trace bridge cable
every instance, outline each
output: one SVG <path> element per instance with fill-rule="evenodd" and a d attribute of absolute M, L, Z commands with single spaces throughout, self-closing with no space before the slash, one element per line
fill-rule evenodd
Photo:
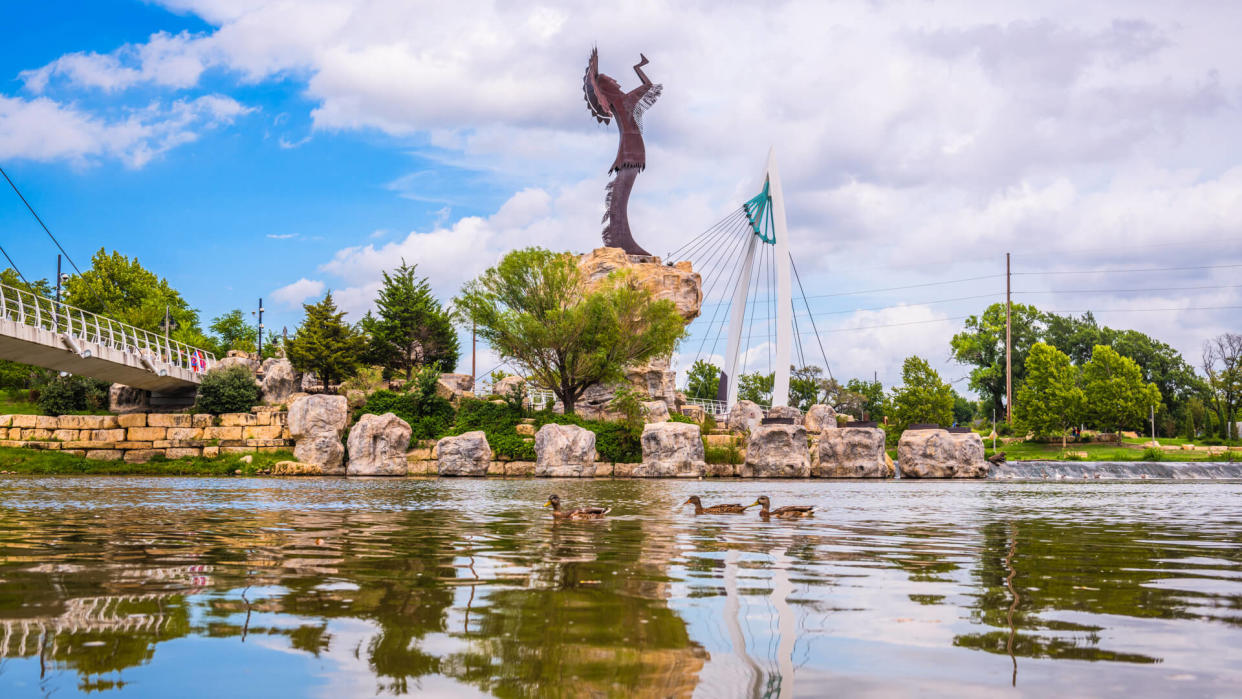
<path fill-rule="evenodd" d="M 732 280 L 731 288 L 727 287 L 728 296 L 731 300 L 741 281 L 744 255 L 740 254 L 745 245 L 749 240 L 749 230 L 740 237 L 741 244 L 735 251 L 733 255 L 735 259 L 733 267 L 729 271 L 728 279 Z M 710 355 L 714 355 L 715 350 L 726 323 L 722 320 L 713 339 Z M 716 324 L 716 316 L 724 306 L 720 304 L 715 304 L 715 309 L 708 328 Z M 708 336 L 705 334 L 696 355 L 696 360 L 703 355 L 703 351 Z M 730 302 L 729 309 L 733 306 Z"/>
<path fill-rule="evenodd" d="M 32 294 L 34 290 L 33 287 L 21 272 L 9 254 L 4 250 L 3 246 L 0 246 L 0 251 L 8 261 L 10 266 L 24 283 L 31 288 Z"/>
<path fill-rule="evenodd" d="M 814 316 L 810 314 L 810 309 L 806 294 L 794 261 L 791 253 L 790 258 L 790 264 L 797 282 L 818 344 L 825 363 L 825 367 L 828 372 L 830 379 L 835 381 L 822 342 L 819 332 L 815 323 Z"/>

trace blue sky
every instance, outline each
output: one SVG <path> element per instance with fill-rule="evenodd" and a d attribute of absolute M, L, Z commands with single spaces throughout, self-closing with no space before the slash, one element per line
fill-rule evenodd
<path fill-rule="evenodd" d="M 1004 251 L 1013 252 L 1025 301 L 1055 310 L 1097 309 L 1103 323 L 1148 331 L 1195 357 L 1204 338 L 1238 328 L 1242 298 L 1236 286 L 1242 212 L 1242 140 L 1237 129 L 1242 85 L 1234 44 L 1240 11 L 1218 3 L 1046 3 L 1023 9 L 971 2 L 778 2 L 759 7 L 653 3 L 614 8 L 574 3 L 246 2 L 239 0 L 166 0 L 162 2 L 5 3 L 0 22 L 11 30 L 0 53 L 0 161 L 81 266 L 101 246 L 133 256 L 180 288 L 206 319 L 265 299 L 271 328 L 298 324 L 301 303 L 331 288 L 354 317 L 368 307 L 381 271 L 406 260 L 418 264 L 443 299 L 510 248 L 533 244 L 582 251 L 597 246 L 605 173 L 616 146 L 615 133 L 589 117 L 580 96 L 581 72 L 591 45 L 599 45 L 603 69 L 629 87 L 640 50 L 666 94 L 645 116 L 649 168 L 639 180 L 630 206 L 636 239 L 661 253 L 689 240 L 750 196 L 769 145 L 781 159 L 795 252 L 836 375 L 878 375 L 891 384 L 905 355 L 919 352 L 952 381 L 967 373 L 948 359 L 948 339 L 966 316 L 1002 294 Z M 0 241 L 28 276 L 52 276 L 56 251 L 13 195 L 0 193 Z M 706 331 L 700 322 L 676 359 L 688 367 Z M 756 342 L 750 367 L 763 368 L 766 349 Z M 1084 270 L 1158 269 L 1154 272 L 1086 274 Z M 486 351 L 479 369 L 495 365 Z"/>

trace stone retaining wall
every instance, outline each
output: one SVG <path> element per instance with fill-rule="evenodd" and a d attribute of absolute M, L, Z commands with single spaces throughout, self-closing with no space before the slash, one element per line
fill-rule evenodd
<path fill-rule="evenodd" d="M 135 413 L 119 415 L 66 415 L 57 417 L 29 415 L 0 415 L 0 447 L 19 447 L 61 451 L 97 460 L 124 460 L 128 462 L 145 462 L 158 455 L 171 459 L 202 456 L 211 457 L 229 453 L 273 452 L 291 449 L 293 444 L 288 431 L 285 410 L 276 407 L 258 406 L 248 413 L 208 414 L 192 414 Z"/>

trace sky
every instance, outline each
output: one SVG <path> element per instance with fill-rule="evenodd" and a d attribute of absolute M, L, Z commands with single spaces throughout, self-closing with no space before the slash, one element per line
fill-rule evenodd
<path fill-rule="evenodd" d="M 581 97 L 582 74 L 591 48 L 599 47 L 601 69 L 631 89 L 640 52 L 664 95 L 643 117 L 648 160 L 629 204 L 634 238 L 660 256 L 694 239 L 757 192 L 769 147 L 780 164 L 794 258 L 808 298 L 798 317 L 807 361 L 823 364 L 807 315 L 813 315 L 833 376 L 899 380 L 901 359 L 918 353 L 964 393 L 968 369 L 952 361 L 948 342 L 964 318 L 1005 297 L 1005 253 L 1012 253 L 1014 300 L 1054 311 L 1093 311 L 1104 325 L 1142 330 L 1172 344 L 1196 365 L 1205 338 L 1242 328 L 1242 62 L 1237 61 L 1242 6 L 1225 2 L 859 2 L 671 3 L 158 0 L 150 2 L 48 0 L 0 6 L 0 26 L 11 28 L 0 51 L 0 162 L 82 269 L 101 246 L 136 258 L 180 289 L 205 322 L 235 307 L 251 311 L 263 297 L 268 329 L 298 326 L 302 306 L 330 290 L 354 320 L 370 307 L 383 270 L 414 263 L 444 301 L 510 249 L 532 245 L 582 252 L 598 247 L 604 188 L 616 147 L 616 128 L 595 122 Z M 11 192 L 0 190 L 0 243 L 29 278 L 53 276 L 57 250 Z M 719 360 L 724 344 L 705 313 L 673 358 L 683 372 L 697 356 Z M 745 352 L 748 369 L 767 370 L 770 349 L 761 327 Z M 477 359 L 481 375 L 499 362 L 485 346 Z M 460 369 L 471 369 L 468 331 Z"/>

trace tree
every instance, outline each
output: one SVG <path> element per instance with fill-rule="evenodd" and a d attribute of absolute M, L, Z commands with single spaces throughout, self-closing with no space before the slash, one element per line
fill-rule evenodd
<path fill-rule="evenodd" d="M 1216 415 L 1221 426 L 1222 438 L 1237 437 L 1236 429 L 1229 428 L 1236 422 L 1235 416 L 1242 398 L 1242 335 L 1231 333 L 1225 333 L 1203 343 L 1202 366 L 1207 379 L 1207 391 L 1208 405 Z"/>
<path fill-rule="evenodd" d="M 902 371 L 903 385 L 893 390 L 891 417 L 898 432 L 905 430 L 909 425 L 919 423 L 950 424 L 953 418 L 954 393 L 950 385 L 944 382 L 928 362 L 917 356 L 911 356 L 904 361 Z"/>
<path fill-rule="evenodd" d="M 1144 382 L 1141 371 L 1135 362 L 1106 345 L 1098 345 L 1093 348 L 1091 359 L 1081 367 L 1081 385 L 1085 397 L 1084 410 L 1086 420 L 1108 432 L 1129 427 L 1141 427 L 1150 409 L 1160 404 L 1160 393 L 1154 384 Z"/>
<path fill-rule="evenodd" d="M 33 388 L 37 384 L 48 383 L 58 372 L 39 367 L 6 360 L 0 360 L 0 390 L 20 390 Z M 44 278 L 28 283 L 21 278 L 13 268 L 0 269 L 0 283 L 19 290 L 29 292 L 38 296 L 49 297 L 53 294 L 51 286 Z M 9 312 L 16 312 L 15 308 L 11 306 Z"/>
<path fill-rule="evenodd" d="M 247 352 L 255 352 L 258 335 L 258 330 L 246 321 L 242 311 L 238 309 L 234 309 L 214 319 L 208 328 L 216 335 L 217 344 L 221 351 L 236 350 Z"/>
<path fill-rule="evenodd" d="M 692 398 L 710 400 L 715 400 L 718 395 L 720 375 L 720 369 L 715 365 L 702 360 L 696 360 L 688 373 L 687 380 L 687 395 Z"/>
<path fill-rule="evenodd" d="M 200 328 L 198 314 L 167 281 L 142 267 L 136 258 L 130 259 L 115 251 L 108 255 L 102 247 L 92 258 L 92 267 L 80 275 L 71 275 L 63 287 L 65 301 L 79 308 L 123 322 L 148 331 L 162 333 L 166 310 L 175 327 L 169 334 L 172 338 L 194 346 L 206 348 L 213 344 Z"/>
<path fill-rule="evenodd" d="M 1038 343 L 1032 347 L 1026 363 L 1027 375 L 1017 393 L 1015 401 L 1015 422 L 1023 429 L 1045 437 L 1060 434 L 1065 448 L 1065 431 L 1080 421 L 1085 400 L 1084 391 L 1078 386 L 1078 371 L 1067 354 L 1048 344 Z"/>
<path fill-rule="evenodd" d="M 442 373 L 455 370 L 459 357 L 459 345 L 451 316 L 433 296 L 427 278 L 416 278 L 416 266 L 407 265 L 404 261 L 393 273 L 383 272 L 383 282 L 376 300 L 376 316 L 369 313 L 362 320 L 362 327 L 369 340 L 369 361 L 403 372 L 407 381 L 411 380 L 416 366 L 436 366 Z"/>
<path fill-rule="evenodd" d="M 791 367 L 789 390 L 789 404 L 804 411 L 808 410 L 812 405 L 829 402 L 831 394 L 839 392 L 840 386 L 835 381 L 824 376 L 824 371 L 820 366 L 808 365 L 800 368 Z"/>
<path fill-rule="evenodd" d="M 753 372 L 739 375 L 738 392 L 738 398 L 742 400 L 749 400 L 759 404 L 770 405 L 774 386 L 774 373 L 762 374 L 758 372 Z"/>
<path fill-rule="evenodd" d="M 356 371 L 365 348 L 365 338 L 351 326 L 343 320 L 344 312 L 338 312 L 330 291 L 319 303 L 304 305 L 306 315 L 295 336 L 289 339 L 287 350 L 289 358 L 297 370 L 314 372 L 326 387 L 349 376 Z"/>
<path fill-rule="evenodd" d="M 846 384 L 845 389 L 844 400 L 836 406 L 839 411 L 845 411 L 859 419 L 867 419 L 879 421 L 883 420 L 887 412 L 883 384 L 877 380 L 869 381 L 857 379 L 850 379 Z"/>
<path fill-rule="evenodd" d="M 997 415 L 1003 415 L 1006 390 L 1005 346 L 1005 306 L 1002 302 L 990 305 L 980 316 L 969 316 L 965 322 L 965 330 L 951 338 L 953 357 L 956 361 L 975 367 L 971 372 L 969 386 L 980 394 L 996 411 Z M 1031 346 L 1039 340 L 1042 330 L 1043 315 L 1033 306 L 1013 303 L 1011 316 L 1012 336 L 1012 380 L 1015 387 L 1019 385 L 1025 376 L 1025 358 Z"/>
<path fill-rule="evenodd" d="M 551 389 L 570 414 L 581 395 L 593 385 L 622 381 L 626 365 L 669 354 L 685 332 L 683 321 L 672 300 L 657 300 L 628 273 L 615 273 L 597 287 L 590 288 L 573 255 L 535 248 L 511 251 L 499 263 L 465 285 L 454 302 L 464 318 L 476 324 L 479 336 L 503 357 L 521 366 L 528 378 Z"/>
<path fill-rule="evenodd" d="M 974 419 L 977 412 L 978 404 L 969 400 L 955 391 L 954 392 L 953 418 L 955 424 L 959 425 L 968 424 Z"/>

